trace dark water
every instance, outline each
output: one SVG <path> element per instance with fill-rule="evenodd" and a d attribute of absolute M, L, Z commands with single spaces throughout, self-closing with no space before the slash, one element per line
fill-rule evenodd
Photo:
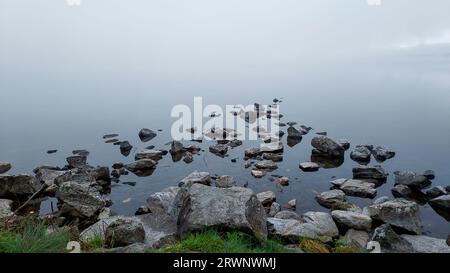
<path fill-rule="evenodd" d="M 143 27 L 146 21 L 136 6 L 125 11 L 117 19 L 136 18 L 120 27 L 118 23 L 113 24 L 114 30 L 106 26 L 114 20 L 105 15 L 117 15 L 118 2 L 97 19 L 85 3 L 78 14 L 62 6 L 44 6 L 61 13 L 52 13 L 41 6 L 22 6 L 2 1 L 6 16 L 1 20 L 0 65 L 0 160 L 12 162 L 12 173 L 30 173 L 34 167 L 41 165 L 65 165 L 65 159 L 75 149 L 90 150 L 89 164 L 110 166 L 116 162 L 132 162 L 135 152 L 149 145 L 169 149 L 165 144 L 170 141 L 171 109 L 176 104 L 193 105 L 193 96 L 202 96 L 205 104 L 269 104 L 275 96 L 285 98 L 280 106 L 284 122 L 293 121 L 313 127 L 317 131 L 325 131 L 334 139 L 347 138 L 354 145 L 368 143 L 387 146 L 397 151 L 396 157 L 381 164 L 391 174 L 387 183 L 378 189 L 378 196 L 391 196 L 393 181 L 392 172 L 399 170 L 425 171 L 430 168 L 437 173 L 432 185 L 450 185 L 449 155 L 450 151 L 450 46 L 445 44 L 405 49 L 366 50 L 366 44 L 357 44 L 358 52 L 342 54 L 337 52 L 347 47 L 341 43 L 328 54 L 324 54 L 329 43 L 314 41 L 320 45 L 318 51 L 302 48 L 295 50 L 298 40 L 292 46 L 283 46 L 279 43 L 246 48 L 253 41 L 258 42 L 260 37 L 239 36 L 229 47 L 219 47 L 219 36 L 194 31 L 200 26 L 170 25 L 170 21 L 159 18 L 160 25 Z M 243 146 L 230 150 L 229 157 L 222 159 L 208 152 L 209 142 L 200 145 L 206 152 L 196 155 L 193 163 L 173 162 L 168 155 L 160 163 L 152 176 L 141 178 L 131 175 L 121 177 L 121 182 L 138 182 L 134 187 L 122 184 L 114 185 L 110 198 L 114 201 L 113 212 L 131 215 L 153 193 L 169 186 L 177 185 L 178 181 L 194 170 L 207 171 L 213 174 L 234 176 L 239 186 L 246 183 L 257 192 L 271 190 L 275 192 L 279 203 L 284 204 L 292 198 L 297 198 L 297 213 L 323 209 L 314 201 L 315 192 L 328 191 L 332 177 L 349 178 L 356 163 L 350 160 L 347 151 L 344 165 L 334 169 L 323 169 L 315 173 L 305 173 L 298 169 L 298 163 L 310 160 L 313 131 L 292 149 L 285 144 L 284 160 L 273 174 L 289 176 L 291 181 L 289 187 L 280 187 L 266 177 L 262 179 L 253 179 L 249 169 L 244 169 L 244 149 L 257 146 L 258 142 L 246 141 Z M 450 231 L 450 224 L 427 205 L 421 208 L 425 233 L 445 239 Z M 122 140 L 128 140 L 135 147 L 129 157 L 121 156 L 118 147 L 103 142 L 102 135 L 117 132 Z M 138 138 L 139 129 L 144 128 L 163 129 L 151 142 L 143 143 Z M 350 198 L 360 206 L 370 203 L 370 199 Z M 250 33 L 258 26 L 246 24 L 248 28 L 237 33 Z M 172 44 L 171 34 L 179 36 L 178 44 Z M 59 149 L 56 154 L 45 154 L 49 149 Z M 228 35 L 232 34 L 231 28 L 223 30 Z M 18 21 L 26 17 L 28 24 Z M 48 201 L 41 209 L 48 210 Z M 278 50 L 265 52 L 273 46 Z M 206 43 L 204 52 L 200 40 Z M 243 41 L 244 47 L 239 46 L 238 40 Z M 238 157 L 234 164 L 229 159 Z M 189 16 L 195 11 L 187 10 Z"/>

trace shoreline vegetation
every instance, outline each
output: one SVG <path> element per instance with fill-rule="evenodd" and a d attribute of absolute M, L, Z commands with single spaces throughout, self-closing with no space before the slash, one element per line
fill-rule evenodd
<path fill-rule="evenodd" d="M 395 152 L 388 148 L 371 144 L 351 145 L 347 139 L 334 140 L 325 132 L 316 132 L 311 141 L 311 162 L 299 162 L 299 172 L 317 172 L 324 168 L 335 168 L 342 165 L 346 153 L 350 150 L 350 158 L 357 163 L 353 169 L 351 177 L 330 180 L 330 189 L 315 196 L 316 201 L 329 212 L 310 211 L 299 216 L 295 209 L 303 204 L 294 199 L 285 204 L 278 203 L 274 192 L 270 191 L 256 193 L 246 185 L 239 187 L 233 177 L 228 175 L 212 176 L 207 170 L 191 172 L 175 186 L 169 187 L 148 197 L 146 204 L 136 209 L 135 216 L 114 215 L 111 209 L 112 201 L 104 197 L 111 191 L 111 183 L 120 183 L 120 178 L 131 173 L 141 177 L 150 176 L 158 167 L 158 161 L 169 155 L 175 163 L 182 160 L 189 165 L 201 152 L 209 152 L 227 161 L 229 149 L 236 149 L 243 144 L 234 130 L 227 128 L 212 128 L 203 133 L 213 140 L 206 151 L 197 145 L 174 141 L 169 142 L 170 150 L 158 149 L 152 145 L 134 154 L 134 162 L 128 163 L 117 162 L 109 166 L 93 167 L 86 162 L 90 151 L 76 150 L 67 159 L 67 166 L 40 166 L 33 169 L 34 174 L 8 174 L 12 166 L 7 162 L 0 162 L 0 252 L 24 253 L 29 252 L 69 252 L 67 244 L 74 241 L 79 243 L 82 252 L 216 252 L 239 253 L 273 253 L 277 252 L 318 253 L 399 252 L 450 253 L 449 239 L 435 238 L 424 235 L 420 213 L 421 205 L 429 204 L 443 219 L 450 220 L 450 186 L 431 186 L 436 174 L 430 170 L 420 173 L 404 170 L 394 172 L 393 198 L 378 196 L 377 189 L 386 184 L 389 174 L 383 168 L 382 163 L 395 157 Z M 264 128 L 256 127 L 261 146 L 243 150 L 244 168 L 256 179 L 268 176 L 282 187 L 289 187 L 290 177 L 271 174 L 282 160 L 285 149 L 282 139 L 286 133 L 287 146 L 292 147 L 300 143 L 303 137 L 313 131 L 311 127 L 291 122 L 281 123 L 282 114 L 256 103 L 253 110 L 236 112 L 234 116 L 252 124 L 261 119 L 276 119 L 279 126 L 288 129 L 270 133 Z M 130 155 L 134 146 L 128 141 L 119 139 L 118 133 L 103 136 L 105 142 L 118 146 L 122 155 Z M 47 198 L 56 198 L 58 203 L 49 214 L 40 215 L 40 204 Z M 157 132 L 144 128 L 138 134 L 142 142 L 148 142 L 157 136 Z M 350 202 L 348 196 L 374 200 L 367 206 L 362 208 Z M 274 106 L 282 102 L 278 99 L 273 99 Z M 372 158 L 378 163 L 370 165 Z M 50 155 L 58 150 L 49 150 Z"/>

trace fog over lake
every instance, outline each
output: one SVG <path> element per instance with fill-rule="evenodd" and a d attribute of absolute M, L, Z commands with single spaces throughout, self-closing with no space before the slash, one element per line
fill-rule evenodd
<path fill-rule="evenodd" d="M 86 149 L 90 151 L 88 162 L 93 165 L 111 166 L 115 162 L 133 162 L 133 153 L 149 145 L 167 149 L 173 120 L 170 114 L 172 107 L 179 104 L 193 105 L 194 96 L 202 96 L 205 104 L 270 104 L 274 98 L 283 98 L 280 108 L 284 122 L 293 121 L 307 125 L 336 139 L 347 138 L 354 145 L 368 143 L 390 147 L 398 154 L 381 165 L 391 174 L 386 184 L 379 188 L 377 197 L 385 195 L 392 197 L 393 171 L 410 170 L 420 173 L 431 168 L 437 173 L 432 185 L 450 185 L 450 21 L 448 0 L 382 0 L 380 6 L 369 6 L 365 0 L 336 1 L 332 0 L 226 0 L 153 0 L 149 1 L 81 0 L 80 6 L 70 6 L 63 0 L 0 0 L 0 161 L 12 162 L 11 173 L 32 173 L 33 168 L 40 165 L 63 165 L 73 149 Z M 298 168 L 299 163 L 311 160 L 311 138 L 316 134 L 312 132 L 293 148 L 285 147 L 284 159 L 274 173 L 291 177 L 290 187 L 280 187 L 266 178 L 256 180 L 244 166 L 244 149 L 255 146 L 258 142 L 247 142 L 241 147 L 231 150 L 228 158 L 222 159 L 208 152 L 208 142 L 202 143 L 203 152 L 189 165 L 182 161 L 173 163 L 170 156 L 162 159 L 153 175 L 146 177 L 126 176 L 120 180 L 138 182 L 134 187 L 123 184 L 115 184 L 109 197 L 114 201 L 113 212 L 133 215 L 149 195 L 168 186 L 173 186 L 193 170 L 205 170 L 213 174 L 234 176 L 239 186 L 247 183 L 256 192 L 274 190 L 281 205 L 297 197 L 297 213 L 315 210 L 329 211 L 314 201 L 315 192 L 327 191 L 333 178 L 350 177 L 357 163 L 351 160 L 347 151 L 343 166 L 306 174 Z M 447 238 L 450 228 L 450 223 L 426 205 L 421 209 L 425 233 L 440 238 Z M 117 132 L 122 140 L 127 140 L 135 146 L 133 152 L 128 158 L 121 155 L 117 146 L 103 143 L 102 135 Z M 153 141 L 144 144 L 138 139 L 140 128 L 163 129 Z M 361 207 L 370 203 L 371 199 L 350 198 Z M 46 154 L 49 149 L 58 149 L 57 154 Z M 49 211 L 47 202 L 42 204 L 42 211 Z M 229 161 L 233 158 L 240 158 L 235 164 Z"/>

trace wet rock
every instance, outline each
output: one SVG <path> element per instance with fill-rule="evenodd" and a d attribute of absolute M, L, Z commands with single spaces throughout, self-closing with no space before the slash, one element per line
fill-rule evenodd
<path fill-rule="evenodd" d="M 260 149 L 259 147 L 260 153 L 282 153 L 284 148 L 282 142 L 273 142 L 269 143 L 265 143 L 261 144 Z"/>
<path fill-rule="evenodd" d="M 263 159 L 268 160 L 270 160 L 274 162 L 279 162 L 283 161 L 283 156 L 282 154 L 270 153 L 265 153 L 263 154 L 262 155 Z"/>
<path fill-rule="evenodd" d="M 271 191 L 265 191 L 267 192 L 263 192 L 259 193 L 256 195 L 258 200 L 260 201 L 263 206 L 270 206 L 275 200 L 276 202 L 276 197 L 274 193 Z"/>
<path fill-rule="evenodd" d="M 256 178 L 261 178 L 265 176 L 267 174 L 263 171 L 257 170 L 252 170 L 251 172 L 252 176 L 254 176 Z"/>
<path fill-rule="evenodd" d="M 103 138 L 104 139 L 106 139 L 115 138 L 119 136 L 118 134 L 106 134 L 108 135 L 104 135 Z"/>
<path fill-rule="evenodd" d="M 289 178 L 287 177 L 280 177 L 276 179 L 276 182 L 281 185 L 284 186 L 288 186 L 289 184 Z"/>
<path fill-rule="evenodd" d="M 315 133 L 318 135 L 325 136 L 327 136 L 327 132 L 323 131 L 319 131 Z"/>
<path fill-rule="evenodd" d="M 403 234 L 405 235 L 400 235 L 401 237 L 411 244 L 413 251 L 411 252 L 422 253 L 450 253 L 450 246 L 447 245 L 445 239 L 439 239 L 426 236 L 422 235 L 409 235 Z"/>
<path fill-rule="evenodd" d="M 323 192 L 315 196 L 316 201 L 321 205 L 327 208 L 335 208 L 346 202 L 346 196 L 344 192 L 340 190 L 332 190 L 324 192 Z"/>
<path fill-rule="evenodd" d="M 79 149 L 77 150 L 73 150 L 72 153 L 74 155 L 88 156 L 90 154 L 89 151 L 88 151 L 84 149 Z"/>
<path fill-rule="evenodd" d="M 339 139 L 337 142 L 344 150 L 348 150 L 350 148 L 350 144 L 351 145 L 349 140 L 345 139 Z"/>
<path fill-rule="evenodd" d="M 420 190 L 425 188 L 431 185 L 432 182 L 425 176 L 423 175 L 416 175 L 414 172 L 410 171 L 396 171 L 395 173 L 394 171 L 395 184 L 400 185 L 404 185 L 409 187 L 412 189 L 416 190 Z"/>
<path fill-rule="evenodd" d="M 372 154 L 374 157 L 378 162 L 382 162 L 392 158 L 394 157 L 396 153 L 393 151 L 385 147 L 379 146 L 378 146 L 372 150 Z"/>
<path fill-rule="evenodd" d="M 184 187 L 179 192 L 175 200 L 174 209 L 170 214 L 176 216 L 178 225 L 178 232 L 182 238 L 192 232 L 214 227 L 227 230 L 236 229 L 251 233 L 260 238 L 267 238 L 266 212 L 251 189 L 238 187 L 226 188 L 209 187 L 201 184 L 194 184 L 190 187 Z"/>
<path fill-rule="evenodd" d="M 202 172 L 194 171 L 186 177 L 182 179 L 179 183 L 179 185 L 180 187 L 186 184 L 194 184 L 198 183 L 199 184 L 208 185 L 208 187 L 211 183 L 211 177 L 209 173 L 207 172 Z"/>
<path fill-rule="evenodd" d="M 150 159 L 142 159 L 126 165 L 125 164 L 125 168 L 129 171 L 136 174 L 147 171 L 147 170 L 155 168 L 155 167 L 157 163 L 154 161 Z"/>
<path fill-rule="evenodd" d="M 276 214 L 275 214 L 274 218 L 285 219 L 292 219 L 304 222 L 300 216 L 295 212 L 290 210 L 283 210 L 285 211 L 281 211 Z"/>
<path fill-rule="evenodd" d="M 70 214 L 70 216 L 79 217 L 91 218 L 98 214 L 104 207 L 105 203 L 96 187 L 93 187 L 88 184 L 84 184 L 76 182 L 70 181 L 61 184 L 56 194 L 56 196 L 60 201 L 63 205 L 62 212 Z"/>
<path fill-rule="evenodd" d="M 0 197 L 13 196 L 24 196 L 33 194 L 38 188 L 35 184 L 32 176 L 27 175 L 23 174 L 24 175 L 0 175 Z"/>
<path fill-rule="evenodd" d="M 320 153 L 320 151 L 314 150 L 313 149 L 311 156 L 311 162 L 317 163 L 321 168 L 328 169 L 340 167 L 344 162 L 344 157 L 336 158 L 332 158 L 324 154 Z"/>
<path fill-rule="evenodd" d="M 135 160 L 148 159 L 155 160 L 153 161 L 158 161 L 162 159 L 164 155 L 164 151 L 158 150 L 144 150 L 135 154 Z"/>
<path fill-rule="evenodd" d="M 295 209 L 297 204 L 297 200 L 295 199 L 293 199 L 289 201 L 288 202 L 286 207 L 290 209 Z"/>
<path fill-rule="evenodd" d="M 116 170 L 120 169 L 124 167 L 124 164 L 122 163 L 114 163 L 112 166 L 112 168 Z"/>
<path fill-rule="evenodd" d="M 371 151 L 366 147 L 365 146 L 357 145 L 353 150 L 350 155 L 350 158 L 355 161 L 358 162 L 362 163 L 366 163 L 370 162 Z"/>
<path fill-rule="evenodd" d="M 432 170 L 428 170 L 423 173 L 423 174 L 426 178 L 430 180 L 434 180 L 435 178 L 435 172 Z"/>
<path fill-rule="evenodd" d="M 270 207 L 268 215 L 269 217 L 273 217 L 278 213 L 281 211 L 281 205 L 279 203 L 275 202 L 273 202 Z"/>
<path fill-rule="evenodd" d="M 313 172 L 318 171 L 320 167 L 317 163 L 311 162 L 304 162 L 299 165 L 299 167 L 300 169 L 305 172 Z"/>
<path fill-rule="evenodd" d="M 412 253 L 413 249 L 412 244 L 400 236 L 393 230 L 389 224 L 384 224 L 375 229 L 371 241 L 375 241 L 379 243 L 381 248 L 381 252 L 386 253 Z"/>
<path fill-rule="evenodd" d="M 262 154 L 261 150 L 258 148 L 249 148 L 251 149 L 246 149 L 245 152 L 245 157 L 250 158 L 254 158 Z"/>
<path fill-rule="evenodd" d="M 128 141 L 122 141 L 120 144 L 120 151 L 122 155 L 127 156 L 129 155 L 133 147 Z"/>
<path fill-rule="evenodd" d="M 14 215 L 13 211 L 12 210 L 12 205 L 13 201 L 6 199 L 0 199 L 0 220 L 2 220 L 8 217 L 10 217 Z"/>
<path fill-rule="evenodd" d="M 336 223 L 349 229 L 366 230 L 370 230 L 370 229 L 372 225 L 372 219 L 368 216 L 362 213 L 353 212 L 349 211 L 337 210 L 333 210 L 331 214 Z"/>
<path fill-rule="evenodd" d="M 450 194 L 448 195 L 443 195 L 435 198 L 429 201 L 429 204 L 434 208 L 439 208 L 437 209 L 443 210 L 449 213 L 450 213 Z"/>
<path fill-rule="evenodd" d="M 343 239 L 347 244 L 349 246 L 358 249 L 366 249 L 367 244 L 369 241 L 369 235 L 366 231 L 351 229 L 349 229 L 344 236 Z"/>
<path fill-rule="evenodd" d="M 175 199 L 176 194 L 177 195 L 180 188 L 178 187 L 169 187 L 164 189 L 160 192 L 157 192 L 151 195 L 147 200 L 147 206 L 152 213 L 163 213 L 167 214 Z"/>
<path fill-rule="evenodd" d="M 33 169 L 33 173 L 37 174 L 40 170 L 44 169 L 51 170 L 60 170 L 62 169 L 56 166 L 40 166 L 38 167 L 37 167 Z"/>
<path fill-rule="evenodd" d="M 374 205 L 379 204 L 386 202 L 390 200 L 389 197 L 385 196 L 381 196 L 383 197 L 380 197 L 375 200 L 374 200 L 372 204 Z"/>
<path fill-rule="evenodd" d="M 442 186 L 435 186 L 430 189 L 426 191 L 426 196 L 429 198 L 435 198 L 444 195 L 448 194 L 447 193 L 446 189 Z"/>
<path fill-rule="evenodd" d="M 403 197 L 404 198 L 408 198 L 412 196 L 413 195 L 413 191 L 407 186 L 403 185 L 395 185 L 391 190 L 394 197 L 399 198 Z"/>
<path fill-rule="evenodd" d="M 132 187 L 136 186 L 137 182 L 133 182 L 127 181 L 128 182 L 124 182 L 121 184 L 132 186 Z"/>
<path fill-rule="evenodd" d="M 235 186 L 236 186 L 236 182 L 235 182 L 233 177 L 228 175 L 222 175 L 224 176 L 220 176 L 216 181 L 216 187 L 223 188 L 229 188 Z"/>
<path fill-rule="evenodd" d="M 121 219 L 118 219 L 113 222 L 106 228 L 105 237 L 105 243 L 110 247 L 121 247 L 129 245 L 136 243 L 143 243 L 145 240 L 145 233 L 144 228 L 141 222 L 132 218 L 125 218 Z"/>
<path fill-rule="evenodd" d="M 277 164 L 272 161 L 268 160 L 264 160 L 256 162 L 255 166 L 257 169 L 268 170 L 274 170 L 278 168 Z"/>
<path fill-rule="evenodd" d="M 379 204 L 368 206 L 368 214 L 375 220 L 381 221 L 401 230 L 415 234 L 420 234 L 422 229 L 419 210 L 419 206 L 414 202 L 399 198 Z"/>
<path fill-rule="evenodd" d="M 109 140 L 105 140 L 104 143 L 108 144 L 113 143 L 113 144 L 118 143 L 117 145 L 119 145 L 121 144 L 117 142 L 121 142 L 117 139 L 107 139 Z"/>
<path fill-rule="evenodd" d="M 177 154 L 182 153 L 185 151 L 182 143 L 178 141 L 172 141 L 171 144 L 171 148 L 169 152 L 173 155 Z"/>
<path fill-rule="evenodd" d="M 157 136 L 157 134 L 153 131 L 149 129 L 145 128 L 144 128 L 138 133 L 139 137 L 142 142 L 147 142 L 151 140 Z"/>
<path fill-rule="evenodd" d="M 377 191 L 375 188 L 375 184 L 361 180 L 349 179 L 340 179 L 338 180 L 332 181 L 333 188 L 336 188 L 342 190 L 346 195 L 359 197 L 366 198 L 373 198 L 377 195 Z"/>
<path fill-rule="evenodd" d="M 268 218 L 268 224 L 270 233 L 278 236 L 287 241 L 297 244 L 300 238 L 307 238 L 320 240 L 324 242 L 328 242 L 339 235 L 337 227 L 330 214 L 321 212 L 308 212 L 303 215 L 303 221 L 291 219 Z"/>
<path fill-rule="evenodd" d="M 230 141 L 228 145 L 232 148 L 235 148 L 242 145 L 244 143 L 240 140 L 234 139 Z"/>
<path fill-rule="evenodd" d="M 151 213 L 151 212 L 149 208 L 145 206 L 142 206 L 140 207 L 136 210 L 135 215 L 142 215 L 146 214 Z"/>
<path fill-rule="evenodd" d="M 186 152 L 184 156 L 183 161 L 188 164 L 193 162 L 194 159 L 192 153 L 188 152 Z"/>
<path fill-rule="evenodd" d="M 289 127 L 287 130 L 288 136 L 288 138 L 293 139 L 297 139 L 301 140 L 302 139 L 304 134 L 293 127 Z"/>
<path fill-rule="evenodd" d="M 313 147 L 322 153 L 330 157 L 343 157 L 344 155 L 344 148 L 338 144 L 338 143 L 331 139 L 325 136 L 317 136 L 312 139 L 311 143 Z"/>
<path fill-rule="evenodd" d="M 287 140 L 287 144 L 289 147 L 293 147 L 301 142 L 301 139 L 297 138 L 292 138 L 288 137 Z"/>
<path fill-rule="evenodd" d="M 58 150 L 54 149 L 50 150 L 49 151 L 48 149 L 47 154 L 53 154 L 58 152 Z"/>
<path fill-rule="evenodd" d="M 224 156 L 228 151 L 228 146 L 224 144 L 216 144 L 209 147 L 209 151 L 214 154 L 221 156 Z"/>
<path fill-rule="evenodd" d="M 374 165 L 376 166 L 361 166 L 353 168 L 353 178 L 356 179 L 372 179 L 377 180 L 384 181 L 387 179 L 388 175 L 382 167 L 378 165 Z"/>
<path fill-rule="evenodd" d="M 72 155 L 74 156 L 67 157 L 66 161 L 67 161 L 70 168 L 79 168 L 84 167 L 87 163 L 87 158 L 86 156 L 76 155 Z"/>

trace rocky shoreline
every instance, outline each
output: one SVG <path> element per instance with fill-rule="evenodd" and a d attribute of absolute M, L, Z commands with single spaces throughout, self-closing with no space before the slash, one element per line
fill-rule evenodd
<path fill-rule="evenodd" d="M 330 190 L 316 194 L 316 201 L 330 212 L 311 211 L 300 215 L 295 212 L 296 207 L 303 205 L 295 199 L 283 204 L 277 203 L 276 194 L 270 191 L 256 193 L 248 187 L 238 187 L 234 177 L 227 175 L 211 176 L 207 169 L 190 173 L 175 186 L 169 187 L 148 197 L 146 204 L 136 209 L 136 216 L 113 215 L 110 209 L 112 202 L 103 196 L 111 190 L 111 184 L 120 181 L 120 177 L 132 173 L 138 176 L 149 176 L 157 169 L 159 161 L 166 156 L 171 156 L 174 162 L 182 160 L 189 164 L 202 149 L 198 146 L 171 140 L 169 151 L 151 146 L 134 154 L 134 162 L 95 167 L 88 164 L 89 151 L 83 150 L 73 151 L 64 167 L 42 166 L 33 169 L 34 174 L 7 174 L 12 167 L 10 163 L 0 161 L 0 223 L 7 227 L 31 213 L 52 224 L 52 231 L 69 227 L 76 230 L 78 235 L 77 241 L 86 242 L 100 237 L 111 252 L 142 251 L 149 248 L 157 249 L 185 238 L 189 235 L 210 228 L 221 230 L 238 230 L 249 234 L 262 241 L 272 237 L 280 238 L 284 244 L 291 246 L 302 252 L 297 242 L 305 238 L 327 243 L 337 239 L 342 239 L 361 252 L 371 251 L 370 246 L 375 242 L 379 243 L 381 252 L 401 252 L 450 253 L 449 240 L 434 238 L 424 235 L 420 214 L 420 205 L 427 204 L 448 221 L 450 217 L 450 186 L 431 186 L 436 174 L 430 170 L 420 174 L 406 170 L 393 172 L 395 184 L 392 190 L 393 198 L 377 197 L 377 188 L 385 184 L 389 175 L 383 168 L 382 163 L 395 157 L 395 152 L 385 147 L 366 144 L 352 147 L 348 139 L 334 140 L 324 132 L 318 132 L 312 139 L 311 162 L 299 162 L 299 172 L 314 172 L 341 165 L 345 154 L 350 150 L 350 158 L 357 163 L 352 172 L 352 177 L 330 180 Z M 284 146 L 280 139 L 286 132 L 267 133 L 262 128 L 258 128 L 258 135 L 262 141 L 262 145 L 244 150 L 245 167 L 256 179 L 264 177 L 278 168 L 277 162 L 283 161 Z M 215 139 L 207 151 L 225 159 L 229 150 L 241 146 L 242 142 L 233 130 L 214 128 L 203 133 Z M 287 142 L 289 147 L 296 146 L 313 128 L 291 122 L 279 124 L 287 127 Z M 280 119 L 282 115 L 255 105 L 255 112 L 235 113 L 249 123 L 261 117 Z M 127 141 L 119 141 L 117 134 L 104 135 L 104 141 L 118 146 L 122 154 L 129 155 L 134 147 Z M 57 198 L 59 204 L 47 215 L 39 216 L 39 204 L 47 197 Z M 365 207 L 360 207 L 350 202 L 348 196 L 375 199 L 371 204 Z M 158 135 L 155 131 L 144 128 L 138 134 L 142 142 L 150 141 Z M 289 176 L 274 177 L 274 182 L 284 186 L 289 186 Z M 372 157 L 378 164 L 369 165 Z"/>

